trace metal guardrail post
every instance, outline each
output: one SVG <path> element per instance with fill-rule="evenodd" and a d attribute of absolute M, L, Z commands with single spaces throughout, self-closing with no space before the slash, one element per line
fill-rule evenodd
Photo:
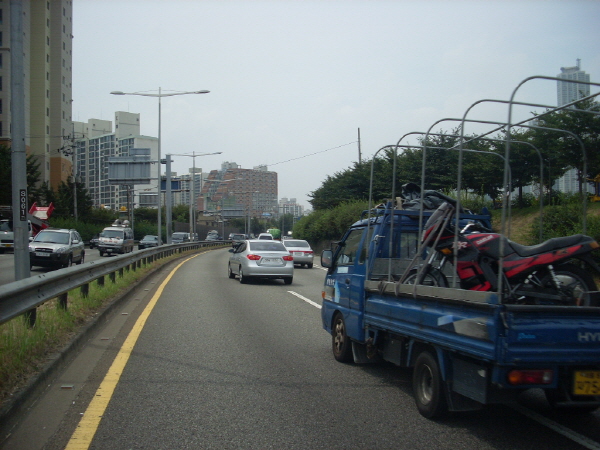
<path fill-rule="evenodd" d="M 68 293 L 62 293 L 58 298 L 58 305 L 60 309 L 67 310 L 68 298 Z"/>

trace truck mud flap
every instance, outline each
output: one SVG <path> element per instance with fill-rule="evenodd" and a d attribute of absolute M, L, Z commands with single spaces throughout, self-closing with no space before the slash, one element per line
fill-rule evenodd
<path fill-rule="evenodd" d="M 367 344 L 362 344 L 352 340 L 352 351 L 353 355 L 354 363 L 359 364 L 370 364 L 377 363 L 381 361 L 380 357 L 376 355 L 369 354 Z"/>

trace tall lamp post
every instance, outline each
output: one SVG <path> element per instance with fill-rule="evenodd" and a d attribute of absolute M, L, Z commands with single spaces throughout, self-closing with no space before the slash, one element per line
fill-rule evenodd
<path fill-rule="evenodd" d="M 158 97 L 158 196 L 157 200 L 158 220 L 158 242 L 160 246 L 162 243 L 162 235 L 161 231 L 162 226 L 161 221 L 161 101 L 162 97 L 191 94 L 206 94 L 211 91 L 205 90 L 195 91 L 177 92 L 169 92 L 163 93 L 161 88 L 159 86 L 158 93 L 144 92 L 132 92 L 112 91 L 111 95 L 134 95 L 150 97 Z"/>
<path fill-rule="evenodd" d="M 190 184 L 189 214 L 190 230 L 190 236 L 191 240 L 195 239 L 195 176 L 195 158 L 198 157 L 205 156 L 222 154 L 222 152 L 205 153 L 197 154 L 196 155 L 194 150 L 191 155 L 189 154 L 174 154 L 171 156 L 185 156 L 193 158 L 193 166 Z M 200 183 L 200 187 L 202 187 L 202 176 L 201 174 Z"/>

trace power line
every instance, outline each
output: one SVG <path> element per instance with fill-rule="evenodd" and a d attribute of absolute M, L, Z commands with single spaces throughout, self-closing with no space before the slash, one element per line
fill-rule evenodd
<path fill-rule="evenodd" d="M 269 163 L 263 165 L 272 166 L 285 163 L 315 155 L 344 147 L 350 145 L 358 143 L 356 142 L 358 141 L 353 141 L 346 144 L 344 144 L 324 150 L 319 151 L 315 152 L 309 154 L 286 160 L 275 163 Z"/>

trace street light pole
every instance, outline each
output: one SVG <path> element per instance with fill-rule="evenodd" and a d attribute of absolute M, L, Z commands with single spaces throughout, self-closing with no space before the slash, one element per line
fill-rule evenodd
<path fill-rule="evenodd" d="M 151 97 L 158 97 L 158 190 L 157 206 L 158 214 L 158 244 L 162 245 L 161 202 L 161 124 L 161 101 L 162 97 L 191 94 L 206 94 L 211 91 L 205 90 L 195 91 L 162 93 L 161 87 L 159 87 L 158 94 L 146 92 L 132 92 L 112 91 L 111 95 L 135 95 Z M 169 236 L 167 240 L 170 240 Z"/>

